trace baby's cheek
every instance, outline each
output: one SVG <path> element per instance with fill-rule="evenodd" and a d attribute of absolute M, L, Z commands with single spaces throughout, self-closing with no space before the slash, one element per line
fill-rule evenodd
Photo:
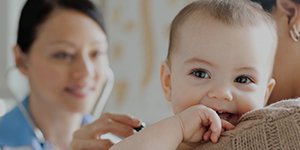
<path fill-rule="evenodd" d="M 254 103 L 244 102 L 240 102 L 238 106 L 238 111 L 240 115 L 242 115 L 250 111 L 255 109 L 256 107 L 257 109 L 257 105 Z"/>
<path fill-rule="evenodd" d="M 181 100 L 177 100 L 175 103 L 175 100 L 172 104 L 173 110 L 175 114 L 178 113 L 179 113 L 189 108 L 190 107 L 194 106 L 199 104 L 199 102 L 193 101 L 191 98 L 190 100 L 186 99 L 187 100 L 183 99 Z"/>

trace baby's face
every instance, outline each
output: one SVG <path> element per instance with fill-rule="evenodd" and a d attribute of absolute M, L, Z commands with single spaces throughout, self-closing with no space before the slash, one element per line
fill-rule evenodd
<path fill-rule="evenodd" d="M 272 51 L 272 46 L 271 36 L 267 35 L 269 33 L 264 26 L 248 27 L 235 27 L 212 21 L 204 23 L 195 23 L 184 24 L 178 31 L 178 39 L 176 44 L 176 48 L 171 57 L 171 68 L 164 71 L 164 75 L 170 76 L 170 90 L 168 98 L 172 105 L 174 112 L 178 113 L 193 105 L 201 104 L 209 107 L 213 109 L 218 113 L 220 117 L 234 124 L 235 124 L 241 115 L 251 110 L 263 107 L 275 83 L 273 79 L 270 79 Z"/>

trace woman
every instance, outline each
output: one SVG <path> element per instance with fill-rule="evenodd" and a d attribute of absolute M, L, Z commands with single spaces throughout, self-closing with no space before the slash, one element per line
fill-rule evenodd
<path fill-rule="evenodd" d="M 0 120 L 0 148 L 43 149 L 61 149 L 65 150 L 70 149 L 70 145 L 74 131 L 78 129 L 83 125 L 92 121 L 91 117 L 87 115 L 99 97 L 102 89 L 104 88 L 109 70 L 109 65 L 107 55 L 107 46 L 108 44 L 102 16 L 89 0 L 28 0 L 22 10 L 19 23 L 17 43 L 14 49 L 16 66 L 28 79 L 30 87 L 30 92 L 19 108 L 15 108 Z M 97 146 L 101 149 L 108 149 L 113 143 L 109 140 L 100 139 L 98 135 L 104 134 L 110 132 L 123 137 L 133 134 L 133 128 L 138 127 L 140 123 L 137 119 L 124 115 L 120 115 L 107 113 L 97 120 L 98 126 L 91 131 L 97 140 Z M 88 144 L 82 140 L 82 143 Z"/>
<path fill-rule="evenodd" d="M 271 13 L 277 23 L 278 33 L 279 38 L 275 63 L 274 70 L 274 77 L 276 81 L 276 86 L 275 86 L 268 103 L 270 104 L 284 99 L 295 98 L 300 96 L 300 71 L 298 67 L 300 63 L 300 44 L 299 40 L 300 36 L 300 0 L 251 0 L 262 5 L 265 10 Z"/>

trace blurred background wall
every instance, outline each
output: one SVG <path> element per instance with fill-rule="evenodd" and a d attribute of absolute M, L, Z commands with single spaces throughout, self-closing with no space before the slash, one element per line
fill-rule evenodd
<path fill-rule="evenodd" d="M 131 114 L 141 118 L 147 123 L 151 123 L 171 114 L 171 110 L 168 103 L 165 99 L 161 88 L 159 75 L 161 62 L 165 59 L 167 52 L 169 28 L 170 24 L 177 12 L 192 0 L 93 0 L 103 12 L 106 20 L 106 25 L 108 30 L 109 46 L 109 52 L 110 62 L 115 75 L 115 83 L 114 88 L 105 108 L 106 111 Z M 8 91 L 4 83 L 8 80 L 13 89 L 16 96 L 21 99 L 27 92 L 26 80 L 16 71 L 10 73 L 8 79 L 4 79 L 5 70 L 9 67 L 13 65 L 12 49 L 16 40 L 16 31 L 20 10 L 26 0 L 0 0 L 0 93 L 0 98 L 4 99 L 9 108 L 14 105 L 12 100 L 12 96 Z"/>

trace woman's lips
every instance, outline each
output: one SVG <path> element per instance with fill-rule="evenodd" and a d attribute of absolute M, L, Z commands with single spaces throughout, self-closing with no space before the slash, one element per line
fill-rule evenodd
<path fill-rule="evenodd" d="M 78 98 L 82 99 L 88 96 L 93 90 L 93 88 L 87 87 L 68 87 L 64 90 L 69 94 L 70 94 L 75 97 Z"/>

